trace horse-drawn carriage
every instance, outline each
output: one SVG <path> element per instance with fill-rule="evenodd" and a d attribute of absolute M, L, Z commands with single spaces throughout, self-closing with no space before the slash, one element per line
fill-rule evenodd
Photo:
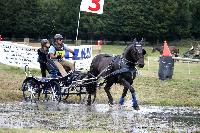
<path fill-rule="evenodd" d="M 87 104 L 91 106 L 91 103 L 95 101 L 97 87 L 105 83 L 104 89 L 108 97 L 109 101 L 108 100 L 109 105 L 113 105 L 113 100 L 112 96 L 110 92 L 110 88 L 114 83 L 118 83 L 124 86 L 123 93 L 119 102 L 122 106 L 126 95 L 129 89 L 132 97 L 132 103 L 133 101 L 132 107 L 136 110 L 140 109 L 137 102 L 135 90 L 132 85 L 134 79 L 135 79 L 137 72 L 136 65 L 141 68 L 144 67 L 144 56 L 147 52 L 142 48 L 143 40 L 138 42 L 134 39 L 133 43 L 126 47 L 122 55 L 118 55 L 113 57 L 107 54 L 100 54 L 94 57 L 91 64 L 90 69 L 86 74 L 80 71 L 76 70 L 69 72 L 66 77 L 60 77 L 57 70 L 54 66 L 50 73 L 50 77 L 42 78 L 34 77 L 27 73 L 27 66 L 25 70 L 28 76 L 24 81 L 22 85 L 23 96 L 26 101 L 30 100 L 33 101 L 39 100 L 41 94 L 43 94 L 46 101 L 50 100 L 60 102 L 63 96 L 67 97 L 71 94 L 75 94 L 79 96 L 81 100 L 81 95 L 86 94 L 87 96 Z M 98 83 L 99 78 L 105 80 L 101 83 Z M 91 98 L 93 94 L 93 99 Z M 76 92 L 71 92 L 74 91 Z"/>
<path fill-rule="evenodd" d="M 70 71 L 67 76 L 63 77 L 61 75 L 54 65 L 51 69 L 48 77 L 38 77 L 32 76 L 28 66 L 25 66 L 26 79 L 23 82 L 22 87 L 23 97 L 25 101 L 28 101 L 35 102 L 43 98 L 43 100 L 48 101 L 54 101 L 59 103 L 63 97 L 64 98 L 67 99 L 70 95 L 74 94 L 80 97 L 80 101 L 85 100 L 86 95 L 90 92 L 92 92 L 87 89 L 89 89 L 91 85 L 95 85 L 97 82 L 96 78 L 93 78 L 87 79 L 88 74 L 83 72 L 79 70 Z M 83 94 L 85 96 L 82 100 L 82 98 Z M 48 65 L 46 66 L 51 67 L 53 66 Z"/>

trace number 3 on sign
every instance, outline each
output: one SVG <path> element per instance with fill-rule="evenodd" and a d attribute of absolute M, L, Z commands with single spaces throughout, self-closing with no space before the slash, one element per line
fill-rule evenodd
<path fill-rule="evenodd" d="M 100 0 L 92 0 L 92 4 L 93 2 L 95 4 L 95 8 L 94 8 L 90 6 L 89 7 L 88 9 L 92 11 L 96 11 L 100 10 L 100 2 L 99 4 Z"/>
<path fill-rule="evenodd" d="M 80 8 L 80 11 L 92 12 L 93 13 L 102 14 L 103 12 L 103 10 L 104 0 L 82 0 Z"/>

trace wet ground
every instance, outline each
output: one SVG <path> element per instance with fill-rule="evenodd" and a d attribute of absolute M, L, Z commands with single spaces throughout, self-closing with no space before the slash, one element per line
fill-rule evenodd
<path fill-rule="evenodd" d="M 14 103 L 0 103 L 0 127 L 7 128 L 44 128 L 54 130 L 58 129 L 73 130 L 91 129 L 94 130 L 104 130 L 126 132 L 166 132 L 170 131 L 181 132 L 189 132 L 200 131 L 200 108 L 194 107 L 195 108 L 183 107 L 170 107 L 148 106 L 140 106 L 141 110 L 136 111 L 129 107 L 129 103 L 126 103 L 126 106 L 120 107 L 118 105 L 111 107 L 105 104 L 95 104 L 92 106 L 87 106 L 83 104 L 71 104 L 61 103 L 58 105 L 54 103 L 39 103 L 39 104 L 23 102 L 16 102 Z"/>

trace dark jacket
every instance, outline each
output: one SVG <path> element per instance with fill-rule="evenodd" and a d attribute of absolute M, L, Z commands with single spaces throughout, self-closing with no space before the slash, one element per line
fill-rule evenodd
<path fill-rule="evenodd" d="M 39 48 L 37 52 L 38 52 L 38 62 L 41 63 L 46 63 L 47 62 L 48 54 L 48 49 L 47 51 L 43 50 L 45 49 Z"/>

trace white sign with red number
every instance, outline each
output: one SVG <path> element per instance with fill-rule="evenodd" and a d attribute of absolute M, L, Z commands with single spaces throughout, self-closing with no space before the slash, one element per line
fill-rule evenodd
<path fill-rule="evenodd" d="M 103 10 L 104 0 L 82 0 L 80 8 L 80 11 L 92 12 L 93 13 L 102 14 L 103 12 Z"/>

